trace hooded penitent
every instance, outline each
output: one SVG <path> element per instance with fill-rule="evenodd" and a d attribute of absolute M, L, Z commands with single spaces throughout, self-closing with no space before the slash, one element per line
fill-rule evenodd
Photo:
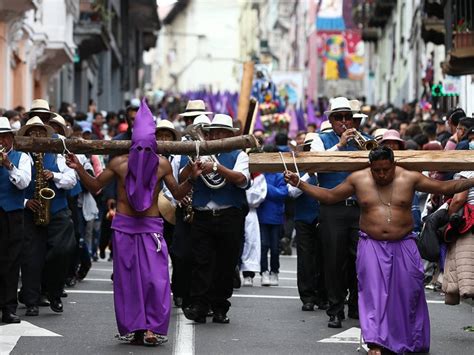
<path fill-rule="evenodd" d="M 147 210 L 152 205 L 154 192 L 157 184 L 157 171 L 159 163 L 159 158 L 157 154 L 157 144 L 155 136 L 155 132 L 156 126 L 153 119 L 153 115 L 143 99 L 133 124 L 132 143 L 129 153 L 128 170 L 126 178 L 125 187 L 129 203 L 134 210 L 140 212 Z"/>

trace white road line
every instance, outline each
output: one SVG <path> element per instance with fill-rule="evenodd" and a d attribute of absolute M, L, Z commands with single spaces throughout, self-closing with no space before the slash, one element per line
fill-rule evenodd
<path fill-rule="evenodd" d="M 184 354 L 187 355 L 193 355 L 195 352 L 195 347 L 194 342 L 195 332 L 194 323 L 186 319 L 181 309 L 177 309 L 176 327 L 175 338 L 173 349 L 173 354 L 178 355 Z"/>
<path fill-rule="evenodd" d="M 299 296 L 295 296 L 273 295 L 262 295 L 240 294 L 233 294 L 232 298 L 233 297 L 238 298 L 251 298 L 274 299 L 299 299 Z M 113 294 L 113 291 L 88 290 L 78 290 L 68 289 L 67 292 L 73 294 Z M 438 300 L 427 300 L 427 304 L 444 304 L 444 301 Z"/>
<path fill-rule="evenodd" d="M 100 271 L 107 272 L 111 272 L 113 271 L 112 267 L 111 269 L 95 268 L 91 268 L 90 271 Z"/>
<path fill-rule="evenodd" d="M 100 278 L 86 278 L 82 281 L 88 281 L 103 282 L 107 282 L 112 283 L 112 280 L 109 278 L 104 279 Z"/>

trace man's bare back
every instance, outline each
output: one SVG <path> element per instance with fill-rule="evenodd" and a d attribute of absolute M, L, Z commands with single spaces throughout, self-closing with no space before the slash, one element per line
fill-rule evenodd
<path fill-rule="evenodd" d="M 378 240 L 397 240 L 401 239 L 413 229 L 413 220 L 411 210 L 412 199 L 413 201 L 415 178 L 411 172 L 397 166 L 395 172 L 395 176 L 392 182 L 386 186 L 378 186 L 373 179 L 370 168 L 355 172 L 350 176 L 350 180 L 354 185 L 358 202 L 361 209 L 360 220 L 360 229 L 371 237 Z"/>

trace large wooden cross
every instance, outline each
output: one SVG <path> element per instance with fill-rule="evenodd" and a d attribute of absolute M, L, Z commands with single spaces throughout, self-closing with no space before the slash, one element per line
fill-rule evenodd
<path fill-rule="evenodd" d="M 28 152 L 42 152 L 61 153 L 70 152 L 80 154 L 96 154 L 100 155 L 115 154 L 128 154 L 132 142 L 128 140 L 117 141 L 70 139 L 65 139 L 64 142 L 60 139 L 56 138 L 37 138 L 17 136 L 14 140 L 14 149 L 19 151 Z M 196 155 L 198 149 L 200 155 L 207 155 L 231 151 L 238 149 L 254 148 L 258 147 L 258 142 L 253 135 L 246 135 L 229 138 L 210 141 L 197 142 L 193 141 L 173 142 L 158 141 L 158 154 Z"/>
<path fill-rule="evenodd" d="M 250 170 L 253 172 L 283 172 L 285 168 L 282 160 L 282 156 L 286 165 L 289 170 L 296 171 L 294 161 L 295 160 L 300 172 L 310 172 L 353 171 L 362 169 L 369 166 L 368 159 L 368 151 L 361 151 L 341 152 L 338 151 L 334 152 L 297 152 L 293 161 L 292 153 L 266 153 L 250 154 Z M 394 151 L 396 164 L 409 170 L 426 171 L 453 171 L 474 170 L 474 153 L 468 150 L 452 151 Z"/>

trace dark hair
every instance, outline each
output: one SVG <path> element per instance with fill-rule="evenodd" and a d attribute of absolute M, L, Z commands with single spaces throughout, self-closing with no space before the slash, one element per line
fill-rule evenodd
<path fill-rule="evenodd" d="M 437 128 L 435 123 L 433 122 L 428 122 L 424 125 L 423 130 L 423 131 L 427 136 L 431 137 L 436 136 L 436 130 Z"/>
<path fill-rule="evenodd" d="M 7 110 L 6 112 L 5 110 L 4 116 L 8 118 L 8 119 L 12 119 L 11 118 L 16 116 L 20 116 L 20 113 L 18 111 L 12 110 Z"/>
<path fill-rule="evenodd" d="M 389 160 L 392 164 L 394 161 L 394 156 L 393 152 L 389 147 L 385 146 L 380 146 L 371 150 L 369 154 L 369 162 L 371 163 L 375 161 L 384 160 Z"/>
<path fill-rule="evenodd" d="M 450 120 L 453 125 L 457 126 L 461 118 L 466 117 L 466 115 L 465 111 L 461 108 L 457 108 L 449 111 L 447 115 L 447 119 L 448 121 Z"/>
<path fill-rule="evenodd" d="M 278 133 L 275 137 L 275 144 L 278 145 L 287 145 L 288 143 L 288 138 L 287 134 L 283 133 Z"/>
<path fill-rule="evenodd" d="M 460 125 L 467 128 L 468 129 L 474 126 L 474 119 L 473 119 L 470 117 L 464 117 L 459 120 L 458 125 Z"/>
<path fill-rule="evenodd" d="M 429 142 L 429 139 L 425 134 L 421 133 L 422 134 L 418 134 L 411 138 L 420 146 L 420 147 Z"/>

